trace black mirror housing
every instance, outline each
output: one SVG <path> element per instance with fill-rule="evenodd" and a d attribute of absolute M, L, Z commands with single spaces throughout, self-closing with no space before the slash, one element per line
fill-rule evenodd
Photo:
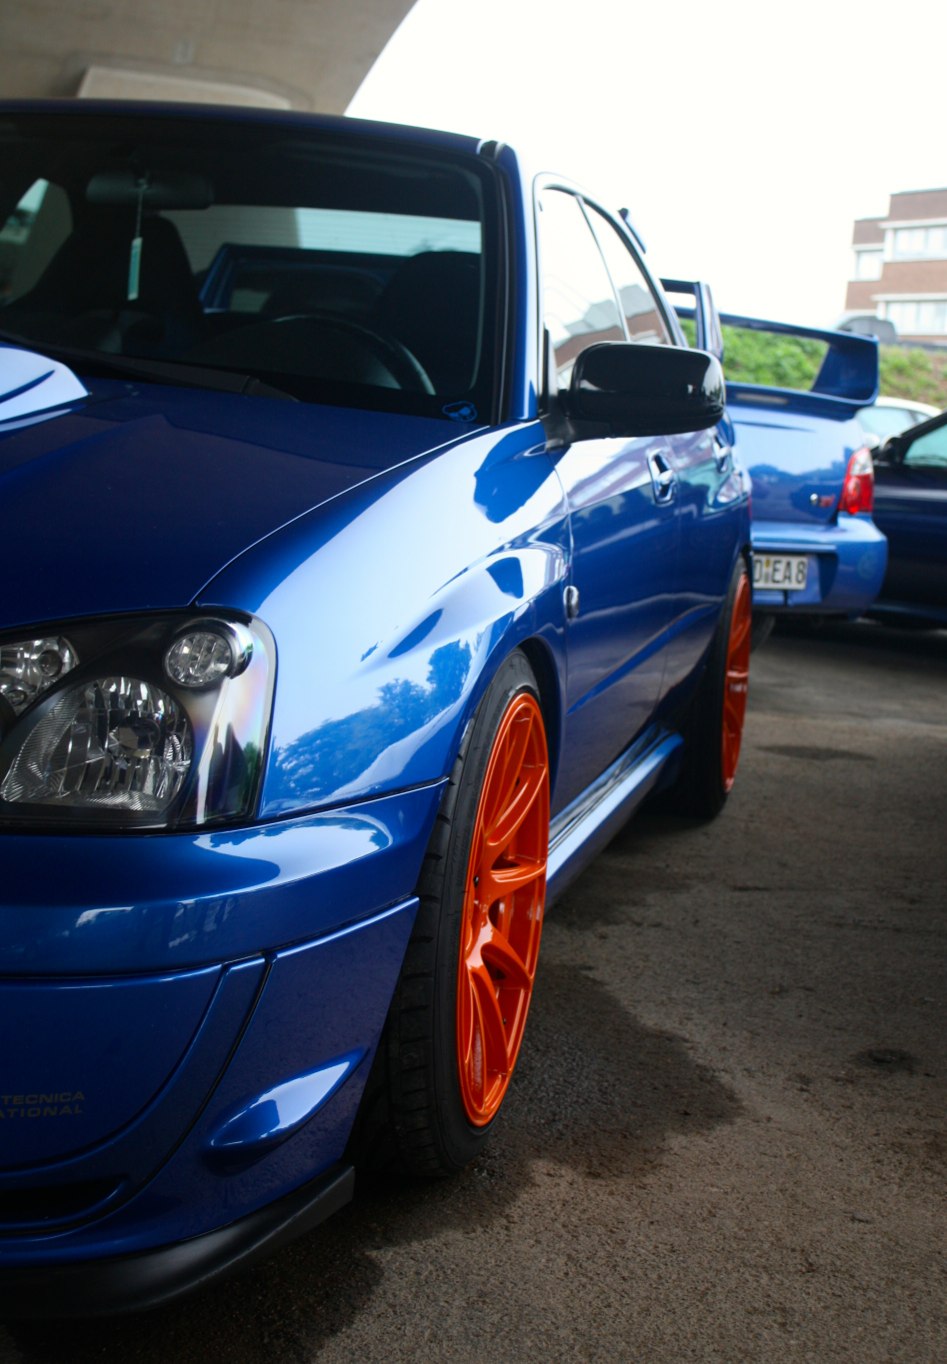
<path fill-rule="evenodd" d="M 725 382 L 719 361 L 709 353 L 689 348 L 605 341 L 586 348 L 575 361 L 570 388 L 562 399 L 571 422 L 605 425 L 613 436 L 667 435 L 707 429 L 718 423 L 725 414 Z"/>

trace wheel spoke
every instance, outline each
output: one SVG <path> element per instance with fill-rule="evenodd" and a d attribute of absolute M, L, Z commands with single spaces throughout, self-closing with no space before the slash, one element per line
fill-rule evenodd
<path fill-rule="evenodd" d="M 496 752 L 497 763 L 490 784 L 485 793 L 484 821 L 487 829 L 492 830 L 514 801 L 518 784 L 522 779 L 530 735 L 529 718 L 514 720 L 505 736 L 502 749 Z"/>
<path fill-rule="evenodd" d="M 504 985 L 524 991 L 530 991 L 533 983 L 533 975 L 508 938 L 500 930 L 495 930 L 482 946 L 483 961 L 495 972 L 502 976 Z"/>
<path fill-rule="evenodd" d="M 730 653 L 731 657 L 736 656 L 742 656 L 744 649 L 750 642 L 752 627 L 752 616 L 750 611 L 738 608 L 734 614 Z"/>
<path fill-rule="evenodd" d="M 546 774 L 543 768 L 522 768 L 519 785 L 511 791 L 507 803 L 487 833 L 486 847 L 494 857 L 508 846 L 528 819 L 536 803 L 544 794 Z"/>
<path fill-rule="evenodd" d="M 487 910 L 499 901 L 509 899 L 524 887 L 536 882 L 545 876 L 546 868 L 546 859 L 527 858 L 523 856 L 512 862 L 492 867 L 480 873 L 478 888 L 479 901 Z"/>
<path fill-rule="evenodd" d="M 519 1051 L 534 980 L 542 922 L 548 847 L 549 805 L 548 759 L 541 712 L 533 694 L 519 691 L 510 701 L 499 723 L 487 765 L 471 838 L 461 932 L 457 1004 L 457 1052 L 460 1088 L 467 1116 L 477 1127 L 489 1123 L 501 1104 Z"/>
<path fill-rule="evenodd" d="M 749 580 L 745 571 L 738 581 L 732 607 L 727 652 L 721 733 L 721 769 L 725 790 L 732 788 L 739 758 L 747 703 L 752 619 Z"/>
<path fill-rule="evenodd" d="M 486 1088 L 489 1074 L 507 1074 L 510 1068 L 510 1060 L 507 1033 L 501 1008 L 494 983 L 484 962 L 469 975 L 474 1017 L 474 1030 L 482 1039 L 482 1049 L 484 1064 L 484 1087 Z"/>

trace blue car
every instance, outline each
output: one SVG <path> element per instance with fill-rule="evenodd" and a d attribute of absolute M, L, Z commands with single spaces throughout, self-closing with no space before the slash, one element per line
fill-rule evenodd
<path fill-rule="evenodd" d="M 737 450 L 752 479 L 753 610 L 760 634 L 778 617 L 858 617 L 869 609 L 881 589 L 887 561 L 887 539 L 873 519 L 874 467 L 870 446 L 877 442 L 862 427 L 863 414 L 877 397 L 878 357 L 876 339 L 717 312 L 707 284 L 665 279 L 668 295 L 681 301 L 680 313 L 691 322 L 693 339 L 724 362 L 727 381 L 727 406 Z"/>
<path fill-rule="evenodd" d="M 717 359 L 687 347 L 624 222 L 571 184 L 528 172 L 507 145 L 392 126 L 258 111 L 51 102 L 0 106 L 0 467 L 4 514 L 0 632 L 0 1028 L 0 1314 L 90 1314 L 151 1306 L 239 1266 L 319 1222 L 351 1197 L 356 1170 L 375 1167 L 433 1175 L 456 1171 L 480 1152 L 510 1088 L 537 970 L 544 908 L 652 791 L 705 818 L 719 811 L 735 778 L 746 699 L 750 617 L 748 480 L 721 434 L 725 393 Z"/>

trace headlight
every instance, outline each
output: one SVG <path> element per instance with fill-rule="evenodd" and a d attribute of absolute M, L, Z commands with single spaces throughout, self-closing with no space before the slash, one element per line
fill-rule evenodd
<path fill-rule="evenodd" d="M 262 622 L 221 616 L 163 616 L 142 620 L 96 621 L 69 627 L 69 638 L 52 631 L 0 642 L 0 819 L 6 823 L 121 828 L 178 828 L 237 822 L 253 815 L 269 723 L 275 663 L 273 641 Z"/>
<path fill-rule="evenodd" d="M 16 714 L 21 714 L 41 692 L 47 690 L 66 672 L 75 666 L 76 656 L 68 640 L 60 636 L 19 639 L 9 644 L 0 644 L 0 695 Z"/>

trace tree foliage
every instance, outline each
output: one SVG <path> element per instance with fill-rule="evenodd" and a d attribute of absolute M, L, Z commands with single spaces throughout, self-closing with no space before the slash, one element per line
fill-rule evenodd
<path fill-rule="evenodd" d="M 933 404 L 941 409 L 947 408 L 947 347 L 941 352 L 906 346 L 884 345 L 880 347 L 880 392 L 884 395 Z"/>
<path fill-rule="evenodd" d="M 725 348 L 724 367 L 726 378 L 731 381 L 809 391 L 817 375 L 827 349 L 826 344 L 809 338 L 787 336 L 728 325 L 722 327 Z M 906 345 L 883 345 L 879 347 L 880 394 L 928 403 L 947 410 L 947 348 L 932 350 Z M 696 329 L 692 319 L 682 317 L 681 324 L 691 345 L 696 344 Z"/>
<path fill-rule="evenodd" d="M 724 367 L 727 380 L 800 390 L 809 390 L 817 376 L 828 347 L 825 343 L 814 339 L 753 330 L 725 324 L 722 328 L 724 343 Z"/>

